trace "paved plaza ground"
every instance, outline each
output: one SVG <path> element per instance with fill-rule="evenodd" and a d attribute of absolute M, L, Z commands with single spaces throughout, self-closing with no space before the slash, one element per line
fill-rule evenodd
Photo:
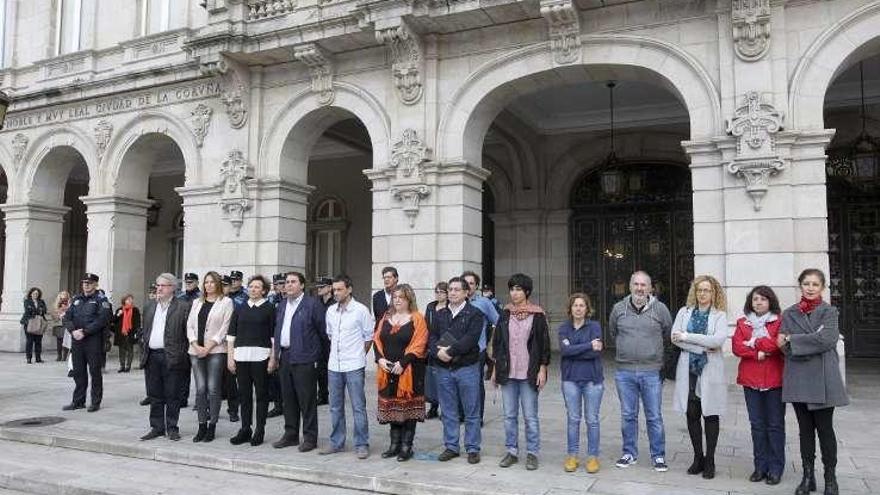
<path fill-rule="evenodd" d="M 694 494 L 792 494 L 800 473 L 796 424 L 792 410 L 787 416 L 787 468 L 782 483 L 775 487 L 746 481 L 752 469 L 749 427 L 741 389 L 733 384 L 729 388 L 730 414 L 722 418 L 716 480 L 706 480 L 684 474 L 692 456 L 684 418 L 671 410 L 672 381 L 663 388 L 669 472 L 656 474 L 650 467 L 644 421 L 640 418 L 640 450 L 643 456 L 638 465 L 622 471 L 612 465 L 620 453 L 620 426 L 618 402 L 612 379 L 607 379 L 602 409 L 601 472 L 590 476 L 582 468 L 575 474 L 561 470 L 565 451 L 565 411 L 560 391 L 556 355 L 548 388 L 542 393 L 540 407 L 542 447 L 540 470 L 527 472 L 522 463 L 506 470 L 497 466 L 504 453 L 503 426 L 500 391 L 487 393 L 482 462 L 474 467 L 461 458 L 442 464 L 435 459 L 442 450 L 440 421 L 434 419 L 418 426 L 415 458 L 406 464 L 380 458 L 379 454 L 387 445 L 388 430 L 375 421 L 375 384 L 370 378 L 367 393 L 370 418 L 371 458 L 358 461 L 352 451 L 330 456 L 296 452 L 295 447 L 277 451 L 269 445 L 282 433 L 282 418 L 269 419 L 266 443 L 258 447 L 229 445 L 228 440 L 238 428 L 223 415 L 218 426 L 218 440 L 209 444 L 191 443 L 197 424 L 194 410 L 181 411 L 181 442 L 161 438 L 147 443 L 137 440 L 148 429 L 147 408 L 137 405 L 144 394 L 143 373 L 117 374 L 112 356 L 105 376 L 105 398 L 99 413 L 60 411 L 69 402 L 73 384 L 62 362 L 26 365 L 22 354 L 0 354 L 0 426 L 0 493 L 146 494 L 151 493 L 316 493 L 341 495 L 365 492 L 421 494 L 499 494 L 554 495 L 589 493 L 613 495 Z M 880 363 L 875 361 L 849 362 L 848 384 L 853 404 L 836 412 L 841 494 L 880 494 Z M 44 416 L 64 418 L 63 422 L 47 426 L 15 427 L 4 425 L 7 421 Z M 320 446 L 325 444 L 329 429 L 329 409 L 320 406 Z M 735 373 L 735 359 L 728 360 L 728 374 Z M 610 359 L 606 359 L 606 376 L 613 377 Z"/>

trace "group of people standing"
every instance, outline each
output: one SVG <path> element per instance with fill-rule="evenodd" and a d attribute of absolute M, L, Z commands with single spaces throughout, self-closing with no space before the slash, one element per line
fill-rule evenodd
<path fill-rule="evenodd" d="M 502 390 L 506 453 L 499 465 L 506 468 L 520 462 L 519 425 L 521 413 L 525 432 L 525 468 L 538 469 L 540 448 L 539 395 L 547 384 L 551 353 L 549 322 L 544 308 L 532 302 L 533 279 L 519 272 L 508 280 L 509 302 L 503 308 L 479 292 L 479 276 L 470 271 L 435 285 L 435 299 L 421 313 L 412 286 L 400 282 L 396 268 L 383 268 L 383 289 L 373 294 L 372 311 L 352 297 L 352 281 L 346 276 L 319 280 L 317 296 L 306 295 L 304 275 L 296 271 L 274 276 L 274 289 L 261 274 L 248 279 L 245 299 L 228 290 L 220 274 L 208 271 L 196 296 L 190 283 L 181 297 L 175 297 L 177 279 L 169 273 L 157 277 L 155 298 L 144 307 L 142 320 L 127 298 L 116 317 L 118 328 L 142 335 L 151 427 L 144 440 L 163 436 L 179 440 L 180 383 L 194 370 L 198 431 L 192 441 L 213 441 L 221 403 L 224 372 L 235 374 L 242 414 L 241 427 L 230 443 L 260 445 L 264 440 L 272 376 L 277 376 L 285 428 L 274 448 L 297 446 L 302 453 L 318 448 L 317 406 L 321 400 L 321 381 L 330 406 L 331 430 L 324 455 L 346 450 L 345 398 L 347 394 L 354 419 L 353 445 L 358 459 L 369 457 L 369 431 L 364 390 L 367 355 L 374 349 L 379 424 L 389 424 L 389 445 L 382 458 L 411 459 L 417 423 L 438 415 L 442 420 L 444 449 L 437 459 L 446 462 L 460 456 L 462 442 L 469 464 L 479 464 L 486 381 Z M 731 339 L 728 329 L 727 300 L 720 283 L 710 275 L 697 276 L 691 284 L 686 303 L 673 318 L 668 308 L 654 295 L 650 275 L 639 270 L 630 277 L 630 294 L 612 307 L 606 335 L 595 318 L 588 294 L 571 294 L 566 309 L 567 319 L 558 328 L 562 395 L 567 409 L 567 454 L 563 468 L 574 473 L 580 464 L 580 423 L 585 419 L 587 434 L 585 470 L 599 472 L 600 409 L 604 390 L 602 355 L 607 337 L 615 346 L 615 383 L 621 411 L 622 454 L 614 465 L 624 469 L 638 462 L 638 403 L 644 407 L 652 468 L 667 471 L 662 403 L 663 378 L 675 379 L 673 409 L 685 416 L 694 456 L 687 473 L 713 479 L 721 419 L 727 411 L 727 382 L 722 349 L 728 337 L 740 361 L 737 382 L 743 386 L 751 427 L 754 455 L 753 482 L 780 483 L 785 463 L 785 403 L 792 403 L 799 424 L 803 477 L 795 493 L 804 495 L 816 489 L 814 464 L 817 433 L 822 453 L 826 495 L 838 494 L 833 410 L 848 403 L 836 351 L 838 339 L 837 310 L 821 298 L 827 284 L 823 272 L 808 268 L 798 277 L 801 301 L 782 312 L 774 290 L 760 285 L 749 292 Z M 89 273 L 62 320 L 77 349 L 102 327 L 107 302 L 88 290 L 97 277 Z M 70 410 L 85 405 L 85 389 L 78 380 Z M 92 405 L 100 404 L 100 382 L 93 383 Z M 130 365 L 130 349 L 120 363 Z M 31 313 L 40 311 L 40 304 L 32 303 Z"/>

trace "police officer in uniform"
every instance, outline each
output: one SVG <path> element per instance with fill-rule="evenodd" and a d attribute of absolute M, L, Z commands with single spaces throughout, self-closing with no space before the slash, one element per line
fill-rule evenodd
<path fill-rule="evenodd" d="M 276 370 L 269 374 L 268 381 L 268 395 L 269 401 L 274 403 L 274 407 L 268 412 L 267 417 L 271 418 L 283 415 L 283 401 L 278 371 Z M 268 302 L 277 308 L 279 302 L 285 299 L 284 287 L 285 281 L 285 274 L 278 273 L 273 275 L 272 279 L 273 283 L 273 289 L 269 294 L 267 298 Z"/>
<path fill-rule="evenodd" d="M 91 403 L 87 410 L 93 412 L 99 410 L 103 393 L 102 375 L 104 330 L 108 325 L 111 314 L 111 307 L 106 298 L 96 290 L 99 277 L 91 273 L 86 273 L 81 280 L 82 293 L 77 295 L 63 318 L 63 325 L 73 338 L 71 350 L 75 387 L 71 403 L 63 407 L 63 410 L 72 410 L 84 408 L 89 381 L 91 376 Z"/>
<path fill-rule="evenodd" d="M 184 290 L 177 297 L 190 303 L 201 296 L 201 292 L 198 286 L 199 279 L 197 274 L 193 273 L 186 273 L 184 276 Z"/>
<path fill-rule="evenodd" d="M 238 413 L 239 409 L 239 397 L 237 383 L 235 375 L 229 371 L 227 367 L 223 367 L 223 395 L 227 401 L 227 410 L 230 422 L 238 422 L 240 418 Z M 228 288 L 226 295 L 232 299 L 234 307 L 236 311 L 246 303 L 248 299 L 247 291 L 242 286 L 243 273 L 240 271 L 232 270 L 228 277 L 224 277 L 223 281 L 224 289 Z"/>
<path fill-rule="evenodd" d="M 232 300 L 236 309 L 238 309 L 245 305 L 248 300 L 248 294 L 242 284 L 243 274 L 241 271 L 234 271 L 236 270 L 230 272 L 229 278 L 231 283 L 229 293 L 227 294 Z"/>
<path fill-rule="evenodd" d="M 327 368 L 330 352 L 330 342 L 325 333 L 321 333 L 321 347 L 322 345 L 320 360 L 316 363 L 317 381 L 318 386 L 317 403 L 318 406 L 329 404 L 328 375 L 328 368 Z M 316 283 L 316 296 L 326 309 L 336 303 L 333 293 L 332 286 L 332 279 L 327 277 L 320 277 Z"/>

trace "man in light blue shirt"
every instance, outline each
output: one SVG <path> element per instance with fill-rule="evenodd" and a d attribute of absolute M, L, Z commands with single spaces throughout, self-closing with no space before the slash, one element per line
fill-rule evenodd
<path fill-rule="evenodd" d="M 484 315 L 483 330 L 481 334 L 479 342 L 480 356 L 480 370 L 483 377 L 487 376 L 485 372 L 485 368 L 487 361 L 487 354 L 486 352 L 488 336 L 497 323 L 499 318 L 499 314 L 492 301 L 487 298 L 483 297 L 479 290 L 480 286 L 480 276 L 472 271 L 465 271 L 461 277 L 467 282 L 468 288 L 468 300 L 474 306 Z M 481 425 L 483 420 L 485 405 L 485 386 L 484 379 L 480 379 L 480 409 Z"/>

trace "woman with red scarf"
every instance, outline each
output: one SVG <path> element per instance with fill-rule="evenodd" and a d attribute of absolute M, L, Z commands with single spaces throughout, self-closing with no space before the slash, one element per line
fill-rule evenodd
<path fill-rule="evenodd" d="M 122 305 L 116 312 L 114 321 L 115 323 L 115 335 L 114 340 L 119 349 L 120 368 L 116 371 L 119 373 L 130 372 L 131 364 L 133 359 L 134 347 L 141 330 L 141 321 L 140 312 L 133 302 L 133 295 L 127 293 L 122 299 Z"/>
<path fill-rule="evenodd" d="M 801 295 L 800 301 L 783 312 L 782 328 L 776 342 L 786 357 L 783 378 L 782 401 L 792 404 L 798 421 L 801 457 L 803 464 L 803 478 L 795 491 L 796 495 L 806 495 L 816 490 L 814 466 L 816 438 L 818 434 L 824 469 L 824 495 L 837 495 L 839 491 L 835 473 L 837 458 L 836 436 L 833 427 L 833 416 L 835 407 L 846 406 L 849 401 L 840 371 L 838 355 L 836 349 L 839 338 L 838 309 L 822 300 L 822 293 L 826 287 L 825 273 L 817 269 L 805 269 L 798 278 Z"/>

